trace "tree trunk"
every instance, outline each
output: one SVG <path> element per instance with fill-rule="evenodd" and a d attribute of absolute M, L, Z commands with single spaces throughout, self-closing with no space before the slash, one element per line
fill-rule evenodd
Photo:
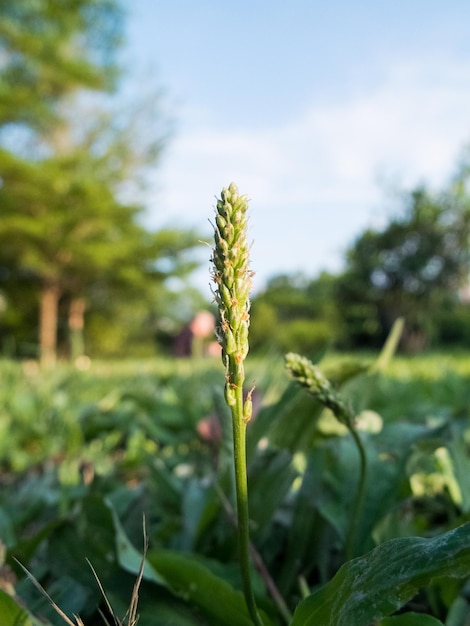
<path fill-rule="evenodd" d="M 70 351 L 71 360 L 75 363 L 78 358 L 84 355 L 84 316 L 86 305 L 85 298 L 72 298 L 69 307 L 68 325 L 69 329 Z"/>
<path fill-rule="evenodd" d="M 53 367 L 56 361 L 58 314 L 58 307 L 60 295 L 60 289 L 57 281 L 48 281 L 46 280 L 43 285 L 40 297 L 40 318 L 39 322 L 40 364 L 46 367 Z"/>

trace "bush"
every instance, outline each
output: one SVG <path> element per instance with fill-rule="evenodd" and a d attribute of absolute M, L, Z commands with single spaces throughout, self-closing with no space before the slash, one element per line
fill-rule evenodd
<path fill-rule="evenodd" d="M 277 339 L 283 353 L 290 350 L 307 354 L 312 354 L 323 349 L 333 342 L 335 338 L 335 330 L 326 320 L 316 320 L 296 319 L 291 321 L 285 322 L 278 328 Z"/>

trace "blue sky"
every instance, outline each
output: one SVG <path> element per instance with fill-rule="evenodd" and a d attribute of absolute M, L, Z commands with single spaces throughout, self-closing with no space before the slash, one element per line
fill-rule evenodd
<path fill-rule="evenodd" d="M 165 107 L 172 115 L 175 130 L 147 193 L 149 225 L 193 226 L 210 234 L 208 219 L 212 218 L 216 195 L 233 180 L 251 200 L 252 269 L 256 272 L 254 289 L 260 289 L 271 275 L 301 271 L 313 277 L 323 270 L 340 271 L 346 250 L 365 227 L 382 225 L 395 205 L 390 192 L 424 183 L 437 188 L 449 180 L 464 147 L 470 142 L 470 2 L 455 0 L 445 3 L 432 0 L 361 1 L 273 0 L 135 0 L 128 4 L 127 63 L 139 78 L 135 88 L 144 89 L 151 83 L 163 89 Z M 208 290 L 207 268 L 203 267 L 193 280 L 203 291 Z M 201 259 L 208 260 L 209 252 L 202 246 Z"/>

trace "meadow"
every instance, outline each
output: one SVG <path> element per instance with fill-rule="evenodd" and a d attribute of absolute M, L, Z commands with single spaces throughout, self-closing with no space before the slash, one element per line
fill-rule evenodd
<path fill-rule="evenodd" d="M 250 624 L 242 599 L 236 540 L 230 419 L 224 400 L 224 374 L 220 360 L 159 359 L 135 362 L 94 362 L 83 372 L 64 364 L 46 372 L 33 363 L 1 362 L 0 411 L 0 612 L 3 626 L 65 623 L 22 568 L 27 568 L 71 620 L 77 614 L 86 626 L 135 623 L 136 613 L 128 610 L 138 594 L 139 626 Z M 254 416 L 247 429 L 247 450 L 254 593 L 265 624 L 288 624 L 298 604 L 316 590 L 324 589 L 344 562 L 359 563 L 361 556 L 391 539 L 417 537 L 434 541 L 468 521 L 470 510 L 470 354 L 429 354 L 413 357 L 396 357 L 380 369 L 372 367 L 377 356 L 371 355 L 326 355 L 320 363 L 354 410 L 368 459 L 365 494 L 351 531 L 359 462 L 357 450 L 347 428 L 288 377 L 282 356 L 247 360 L 247 380 L 257 385 L 253 398 Z M 448 568 L 415 572 L 414 579 L 382 608 L 380 620 L 352 616 L 350 624 L 439 624 L 465 626 L 470 619 L 468 547 L 453 554 L 447 544 Z M 294 616 L 294 624 L 342 624 L 332 604 L 328 609 L 331 621 Z M 362 591 L 369 606 L 378 600 L 367 595 L 380 586 L 377 572 Z M 382 566 L 385 588 L 394 582 L 385 559 Z M 146 536 L 146 567 L 140 572 Z M 113 611 L 106 605 L 96 574 Z"/>

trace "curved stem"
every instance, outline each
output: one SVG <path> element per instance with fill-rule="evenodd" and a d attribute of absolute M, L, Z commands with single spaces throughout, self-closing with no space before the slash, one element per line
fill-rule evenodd
<path fill-rule="evenodd" d="M 235 391 L 236 402 L 231 408 L 232 412 L 233 444 L 237 509 L 237 521 L 240 567 L 246 604 L 253 623 L 257 626 L 263 626 L 262 622 L 257 609 L 252 588 L 250 569 L 250 555 L 248 496 L 246 461 L 246 425 L 243 419 L 243 394 L 242 385 L 238 385 Z"/>
<path fill-rule="evenodd" d="M 355 547 L 355 543 L 357 539 L 357 535 L 359 523 L 365 495 L 367 460 L 365 448 L 362 440 L 354 427 L 354 426 L 348 424 L 348 429 L 349 429 L 358 449 L 360 460 L 360 473 L 358 487 L 353 507 L 352 516 L 346 543 L 346 554 L 347 560 L 354 558 Z"/>

